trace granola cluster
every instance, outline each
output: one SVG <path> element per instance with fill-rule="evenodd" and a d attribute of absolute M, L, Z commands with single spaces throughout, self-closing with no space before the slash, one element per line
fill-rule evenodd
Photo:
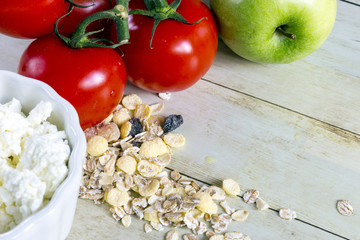
<path fill-rule="evenodd" d="M 123 98 L 121 103 L 109 117 L 101 123 L 84 131 L 87 138 L 87 157 L 83 167 L 83 177 L 80 189 L 80 198 L 93 200 L 96 204 L 107 203 L 111 206 L 110 211 L 115 220 L 120 221 L 127 228 L 131 223 L 131 215 L 135 215 L 140 219 L 145 220 L 144 231 L 149 232 L 154 230 L 161 231 L 167 226 L 188 228 L 192 232 L 181 237 L 185 240 L 198 239 L 198 235 L 204 235 L 212 240 L 221 239 L 228 240 L 232 239 L 249 240 L 250 237 L 240 232 L 225 232 L 232 221 L 245 221 L 249 215 L 248 210 L 230 208 L 225 197 L 240 195 L 240 186 L 233 179 L 224 179 L 222 187 L 204 185 L 200 186 L 194 181 L 182 175 L 176 170 L 170 172 L 164 168 L 170 163 L 172 156 L 172 148 L 182 147 L 185 143 L 184 135 L 172 132 L 184 122 L 181 115 L 160 116 L 164 106 L 163 102 L 150 105 L 144 104 L 139 96 L 132 94 Z M 256 203 L 259 210 L 270 208 L 268 204 L 259 197 L 259 192 L 255 190 L 249 190 L 242 196 L 246 203 Z M 171 230 L 166 235 L 166 239 L 172 240 L 180 239 L 179 233 L 175 230 Z"/>

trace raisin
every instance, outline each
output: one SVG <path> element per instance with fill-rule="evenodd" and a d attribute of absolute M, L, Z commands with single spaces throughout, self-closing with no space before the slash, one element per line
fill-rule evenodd
<path fill-rule="evenodd" d="M 173 114 L 174 115 L 168 115 L 170 116 L 166 117 L 162 126 L 163 130 L 165 134 L 174 130 L 180 126 L 182 123 L 183 125 L 183 117 L 181 115 L 177 115 Z"/>
<path fill-rule="evenodd" d="M 129 135 L 131 135 L 133 137 L 138 134 L 142 132 L 143 131 L 143 127 L 141 123 L 140 119 L 136 118 L 133 118 L 128 121 L 131 123 L 131 129 Z"/>
<path fill-rule="evenodd" d="M 142 142 L 138 141 L 134 141 L 132 144 L 132 146 L 137 147 L 139 147 L 140 148 L 142 144 Z"/>

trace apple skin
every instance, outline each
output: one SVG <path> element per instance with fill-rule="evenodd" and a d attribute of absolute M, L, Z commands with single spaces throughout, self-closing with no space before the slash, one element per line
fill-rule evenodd
<path fill-rule="evenodd" d="M 263 63 L 288 63 L 302 58 L 310 54 L 320 47 L 329 35 L 335 22 L 337 5 L 336 0 L 211 0 L 210 5 L 216 20 L 220 37 L 229 48 L 242 57 L 254 62 Z M 286 32 L 297 35 L 295 39 L 287 37 L 277 28 L 281 26 Z"/>

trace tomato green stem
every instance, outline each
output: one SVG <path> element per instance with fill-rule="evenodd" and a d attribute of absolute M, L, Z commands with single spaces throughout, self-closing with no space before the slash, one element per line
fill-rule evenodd
<path fill-rule="evenodd" d="M 73 6 L 81 8 L 85 8 L 90 7 L 95 5 L 94 0 L 91 0 L 92 4 L 88 5 L 82 5 L 76 4 L 71 0 L 64 0 L 70 4 L 70 6 Z"/>
<path fill-rule="evenodd" d="M 176 0 L 174 1 L 169 5 L 166 0 L 144 0 L 145 5 L 147 9 L 148 10 L 138 9 L 132 10 L 128 13 L 131 14 L 136 14 L 154 18 L 154 22 L 150 41 L 150 48 L 152 48 L 152 43 L 155 32 L 156 29 L 160 22 L 167 19 L 171 19 L 176 20 L 188 25 L 193 25 L 198 23 L 204 19 L 206 18 L 202 18 L 195 22 L 191 23 L 189 22 L 182 16 L 177 12 L 176 11 L 179 6 L 181 2 L 181 0 Z"/>
<path fill-rule="evenodd" d="M 60 20 L 70 14 L 74 6 L 72 6 L 68 13 L 58 19 L 54 26 L 54 31 L 56 35 L 66 43 L 69 47 L 73 48 L 96 47 L 111 48 L 115 48 L 123 44 L 127 43 L 129 38 L 128 19 L 128 0 L 116 0 L 116 4 L 113 9 L 99 12 L 93 14 L 87 17 L 79 24 L 75 30 L 71 35 L 71 37 L 67 37 L 59 33 L 58 26 Z M 90 38 L 88 37 L 94 34 L 103 31 L 103 29 L 97 31 L 89 32 L 85 32 L 88 25 L 95 21 L 99 20 L 102 19 L 112 19 L 115 23 L 118 40 L 118 43 L 114 43 L 109 40 L 107 40 L 96 38 Z M 105 42 L 110 44 L 102 44 Z"/>

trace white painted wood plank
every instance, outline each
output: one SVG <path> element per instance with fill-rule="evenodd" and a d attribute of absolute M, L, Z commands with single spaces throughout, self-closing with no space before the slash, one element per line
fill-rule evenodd
<path fill-rule="evenodd" d="M 25 39 L 21 39 L 13 38 L 0 34 L 0 69 L 2 70 L 6 70 L 14 72 L 17 72 L 18 64 L 22 54 L 26 48 L 33 40 Z"/>
<path fill-rule="evenodd" d="M 358 120 L 360 116 L 360 23 L 360 7 L 339 1 L 339 14 L 334 30 L 330 37 L 320 49 L 305 59 L 288 64 L 282 65 L 258 64 L 250 62 L 236 55 L 221 42 L 215 61 L 209 72 L 205 75 L 204 79 L 223 85 L 292 110 L 321 120 L 356 133 L 360 133 L 360 125 Z"/>
<path fill-rule="evenodd" d="M 337 15 L 333 30 L 329 37 L 319 49 L 304 59 L 303 61 L 329 69 L 333 70 L 356 77 L 360 77 L 360 7 L 343 1 L 338 1 L 338 8 Z M 360 0 L 354 0 L 351 2 L 356 2 L 360 5 Z"/>
<path fill-rule="evenodd" d="M 185 123 L 178 131 L 183 133 L 187 139 L 186 147 L 175 152 L 175 161 L 172 162 L 171 167 L 200 180 L 213 184 L 221 185 L 221 179 L 232 178 L 239 182 L 244 190 L 252 188 L 258 189 L 267 201 L 276 209 L 289 207 L 297 211 L 300 219 L 351 239 L 355 239 L 360 236 L 360 215 L 356 214 L 350 217 L 344 217 L 338 214 L 335 206 L 338 199 L 348 199 L 355 209 L 360 209 L 359 185 L 360 179 L 360 137 L 284 109 L 212 84 L 201 80 L 192 88 L 186 91 L 174 94 L 166 107 L 166 113 L 183 113 Z M 158 101 L 156 96 L 138 91 L 145 102 L 154 102 Z M 218 160 L 214 163 L 209 163 L 205 160 L 208 155 Z"/>

